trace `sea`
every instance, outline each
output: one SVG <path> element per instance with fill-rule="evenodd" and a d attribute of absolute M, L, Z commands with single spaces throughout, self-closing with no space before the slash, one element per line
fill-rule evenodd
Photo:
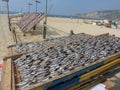
<path fill-rule="evenodd" d="M 57 15 L 49 14 L 48 17 L 55 17 L 64 18 L 77 19 L 84 19 L 97 20 L 102 20 L 98 18 L 89 18 L 77 16 L 72 15 L 68 16 L 70 15 Z M 8 13 L 12 14 L 19 14 L 19 12 L 13 12 L 11 11 Z M 0 11 L 0 14 L 7 14 L 7 12 L 3 11 Z"/>
<path fill-rule="evenodd" d="M 84 19 L 97 20 L 102 20 L 98 18 L 90 18 L 77 16 L 70 15 L 72 16 L 62 15 L 48 15 L 48 17 L 55 17 L 64 18 L 77 19 Z"/>

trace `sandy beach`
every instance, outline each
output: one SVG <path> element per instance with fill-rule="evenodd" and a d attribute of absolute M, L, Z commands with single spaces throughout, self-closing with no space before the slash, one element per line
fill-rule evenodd
<path fill-rule="evenodd" d="M 70 35 L 70 31 L 73 30 L 75 34 L 82 33 L 84 33 L 92 35 L 97 35 L 106 33 L 110 33 L 112 35 L 117 35 L 115 36 L 120 37 L 120 28 L 116 29 L 107 28 L 103 26 L 98 26 L 90 24 L 88 24 L 84 23 L 82 19 L 74 19 L 64 18 L 52 17 L 48 17 L 47 30 L 47 39 L 52 38 L 60 37 L 65 36 L 66 36 Z M 0 34 L 0 60 L 3 60 L 4 57 L 8 55 L 8 53 L 7 46 L 15 44 L 15 42 L 14 42 L 12 37 L 13 37 L 10 31 L 9 30 L 8 24 L 7 15 L 0 15 L 0 31 L 1 29 Z M 21 18 L 17 19 L 19 18 L 13 18 L 12 20 L 11 18 L 12 27 L 15 27 L 15 30 L 17 37 L 19 43 L 30 42 L 35 42 L 44 40 L 42 35 L 43 31 L 43 24 L 44 20 L 40 22 L 37 26 L 36 30 L 28 32 L 27 34 L 26 32 L 26 36 L 23 36 L 23 32 L 17 27 L 15 23 Z M 87 19 L 86 21 L 88 21 Z M 113 76 L 112 78 L 114 78 Z M 110 77 L 109 79 L 111 79 Z M 116 77 L 115 78 L 116 80 Z M 109 81 L 108 82 L 109 84 Z"/>
<path fill-rule="evenodd" d="M 75 34 L 80 33 L 84 33 L 92 35 L 97 35 L 106 33 L 110 33 L 112 35 L 116 35 L 118 38 L 120 35 L 120 29 L 115 29 L 107 28 L 103 26 L 97 26 L 90 24 L 83 23 L 83 20 L 81 19 L 74 19 L 64 18 L 52 17 L 48 17 L 48 21 L 47 26 L 48 24 L 47 37 L 48 39 L 54 37 L 52 38 L 56 37 L 65 36 L 69 35 L 70 31 L 73 30 Z M 15 44 L 15 42 L 13 42 L 12 36 L 10 31 L 9 30 L 7 20 L 7 15 L 2 15 L 4 14 L 0 15 L 0 31 L 1 29 L 0 38 L 0 60 L 2 60 L 4 56 L 8 55 L 8 52 L 6 47 L 10 45 Z M 13 25 L 12 23 L 12 27 L 15 27 L 16 31 L 17 38 L 19 43 L 28 42 L 35 42 L 45 40 L 42 37 L 43 27 L 42 27 L 44 20 L 42 21 L 37 25 L 37 29 L 36 31 L 32 31 L 26 34 L 26 36 L 23 36 L 23 32 L 15 25 L 15 21 Z M 20 20 L 18 18 L 14 18 L 10 21 L 12 22 L 16 20 Z"/>
<path fill-rule="evenodd" d="M 12 39 L 11 34 L 9 30 L 8 23 L 7 15 L 1 14 L 0 15 L 0 60 L 2 60 L 7 54 L 8 56 L 8 51 L 6 47 L 12 44 L 14 44 Z"/>
<path fill-rule="evenodd" d="M 75 34 L 80 33 L 86 33 L 92 35 L 97 35 L 105 33 L 110 33 L 112 35 L 113 34 L 119 37 L 120 35 L 120 28 L 116 29 L 107 28 L 103 26 L 97 26 L 90 24 L 83 23 L 83 20 L 81 19 L 77 20 L 79 19 L 75 19 L 61 18 L 53 18 L 49 17 L 48 20 L 48 25 L 49 25 L 56 28 L 60 30 L 63 30 L 65 32 L 70 33 L 70 30 L 73 30 Z"/>

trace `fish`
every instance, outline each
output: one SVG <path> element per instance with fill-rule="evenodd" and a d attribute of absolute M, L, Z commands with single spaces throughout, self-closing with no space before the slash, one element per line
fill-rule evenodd
<path fill-rule="evenodd" d="M 28 50 L 28 52 L 30 48 L 31 51 L 35 49 L 35 51 L 23 55 L 18 58 L 14 59 L 14 63 L 20 73 L 20 76 L 22 79 L 21 83 L 18 83 L 17 86 L 21 87 L 19 88 L 24 88 L 29 86 L 30 85 L 45 81 L 49 80 L 63 74 L 70 72 L 70 71 L 80 67 L 87 66 L 99 60 L 103 60 L 104 58 L 116 53 L 120 51 L 120 38 L 109 36 L 111 35 L 102 35 L 90 37 L 84 34 L 77 34 L 79 35 L 75 35 L 66 37 L 58 38 L 46 41 L 39 42 L 35 43 L 25 44 L 17 46 L 17 48 L 21 47 L 23 52 L 23 50 Z M 29 46 L 25 49 L 22 48 L 24 48 L 27 46 L 25 45 Z"/>

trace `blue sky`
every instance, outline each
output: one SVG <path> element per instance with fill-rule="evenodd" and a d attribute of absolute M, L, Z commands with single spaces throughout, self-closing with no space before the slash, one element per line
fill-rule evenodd
<path fill-rule="evenodd" d="M 49 14 L 64 15 L 74 15 L 78 13 L 84 13 L 94 11 L 105 10 L 109 10 L 120 9 L 120 0 L 48 0 L 49 1 L 48 10 Z M 28 11 L 28 5 L 26 4 L 30 3 L 34 4 L 31 7 L 31 11 L 35 11 L 35 0 L 9 0 L 10 2 L 9 1 L 10 7 L 10 11 L 21 11 L 21 10 L 25 12 Z M 46 0 L 38 0 L 41 1 L 41 2 L 42 3 L 38 4 L 38 8 L 39 12 L 41 11 L 45 11 L 45 2 Z"/>

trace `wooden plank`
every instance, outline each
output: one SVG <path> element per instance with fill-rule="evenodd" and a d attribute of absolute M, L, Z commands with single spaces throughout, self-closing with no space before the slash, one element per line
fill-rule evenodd
<path fill-rule="evenodd" d="M 40 90 L 43 90 L 44 89 L 44 85 L 47 83 L 47 84 L 52 83 L 54 80 L 57 80 L 57 79 L 62 78 L 73 73 L 76 72 L 77 69 L 70 72 L 68 73 L 55 78 L 46 82 L 38 83 L 39 84 L 31 85 L 28 89 L 26 88 L 26 90 L 34 89 L 34 88 L 38 88 L 39 86 Z M 4 73 L 5 77 L 9 77 L 9 75 L 11 72 L 9 72 L 9 74 L 7 73 L 9 71 L 5 72 L 5 74 Z M 7 68 L 10 68 L 10 66 L 8 64 L 6 64 Z M 14 86 L 16 84 L 12 83 L 12 86 L 11 87 Z M 83 68 L 80 69 L 79 67 L 78 71 L 83 69 Z M 9 79 L 6 80 L 10 83 L 10 81 L 8 81 Z M 9 59 L 7 61 L 12 61 Z M 2 90 L 7 90 L 6 88 Z M 89 68 L 89 66 L 87 66 Z M 8 74 L 7 76 L 6 74 Z M 8 84 L 10 86 L 10 84 Z M 92 66 L 92 65 L 89 65 Z M 84 68 L 85 68 L 85 67 Z M 7 70 L 7 69 L 6 69 Z M 13 74 L 12 75 L 13 75 Z M 13 77 L 13 76 L 12 76 Z M 11 79 L 10 79 L 11 80 Z M 5 86 L 4 86 L 5 87 Z M 25 90 L 25 89 L 24 90 Z M 37 89 L 36 90 L 37 90 Z"/>
<path fill-rule="evenodd" d="M 24 16 L 16 25 L 23 31 L 29 30 L 28 31 L 32 28 L 38 23 L 40 22 L 40 19 L 41 21 L 44 17 L 43 18 L 44 14 L 42 13 L 38 14 L 40 13 L 31 13 L 24 15 Z M 41 18 L 41 16 L 42 16 L 42 17 Z"/>
<path fill-rule="evenodd" d="M 29 14 L 25 14 L 22 19 L 17 22 L 16 25 L 19 25 L 17 26 L 21 27 L 22 23 L 23 22 L 27 20 L 27 18 L 31 15 Z"/>
<path fill-rule="evenodd" d="M 31 16 L 30 16 L 28 21 L 27 19 L 27 22 L 25 26 L 26 27 L 24 27 L 20 29 L 24 30 L 24 28 L 26 28 L 35 18 L 39 16 L 39 14 L 31 14 Z"/>
<path fill-rule="evenodd" d="M 37 17 L 29 24 L 28 25 L 24 30 L 30 30 L 31 29 L 44 18 L 44 14 L 42 15 L 42 14 Z"/>
<path fill-rule="evenodd" d="M 8 48 L 8 53 L 9 55 L 13 55 L 13 48 Z"/>
<path fill-rule="evenodd" d="M 119 58 L 120 58 L 120 53 L 116 53 L 116 54 L 110 56 L 104 59 L 105 64 L 111 62 L 111 61 L 116 59 Z"/>
<path fill-rule="evenodd" d="M 6 70 L 7 65 L 6 67 L 6 61 L 4 61 L 3 64 L 2 72 L 1 81 L 1 89 L 4 90 L 4 82 Z"/>
<path fill-rule="evenodd" d="M 88 73 L 81 76 L 80 77 L 81 81 L 87 80 L 88 79 L 95 75 L 96 75 L 106 70 L 115 65 L 120 63 L 120 59 L 116 59 L 118 60 L 112 60 L 114 61 L 110 62 L 109 63 L 102 66 L 92 71 L 88 72 Z"/>
<path fill-rule="evenodd" d="M 25 27 L 26 28 L 31 22 L 32 24 L 32 21 L 40 14 L 31 14 L 31 15 L 26 21 L 26 23 L 24 20 L 24 23 L 21 28 L 21 29 L 23 32 Z"/>
<path fill-rule="evenodd" d="M 6 62 L 5 71 L 3 72 L 4 74 L 2 75 L 4 75 L 3 79 L 2 83 L 3 81 L 2 86 L 2 90 L 12 90 L 11 81 L 12 81 L 11 77 L 12 78 L 11 70 L 12 72 L 11 68 L 12 62 L 11 64 L 11 59 L 8 59 Z"/>
<path fill-rule="evenodd" d="M 12 90 L 15 90 L 16 86 L 15 88 L 15 77 L 14 74 L 15 76 L 14 70 L 14 66 L 12 61 Z"/>
<path fill-rule="evenodd" d="M 16 79 L 16 83 L 20 83 L 22 80 L 20 76 L 20 74 L 18 70 L 18 67 L 14 67 L 16 76 L 15 79 Z"/>
<path fill-rule="evenodd" d="M 4 61 L 11 58 L 14 59 L 19 57 L 24 54 L 26 54 L 26 52 L 24 53 L 20 53 L 12 55 L 9 55 L 3 58 L 3 62 Z"/>

